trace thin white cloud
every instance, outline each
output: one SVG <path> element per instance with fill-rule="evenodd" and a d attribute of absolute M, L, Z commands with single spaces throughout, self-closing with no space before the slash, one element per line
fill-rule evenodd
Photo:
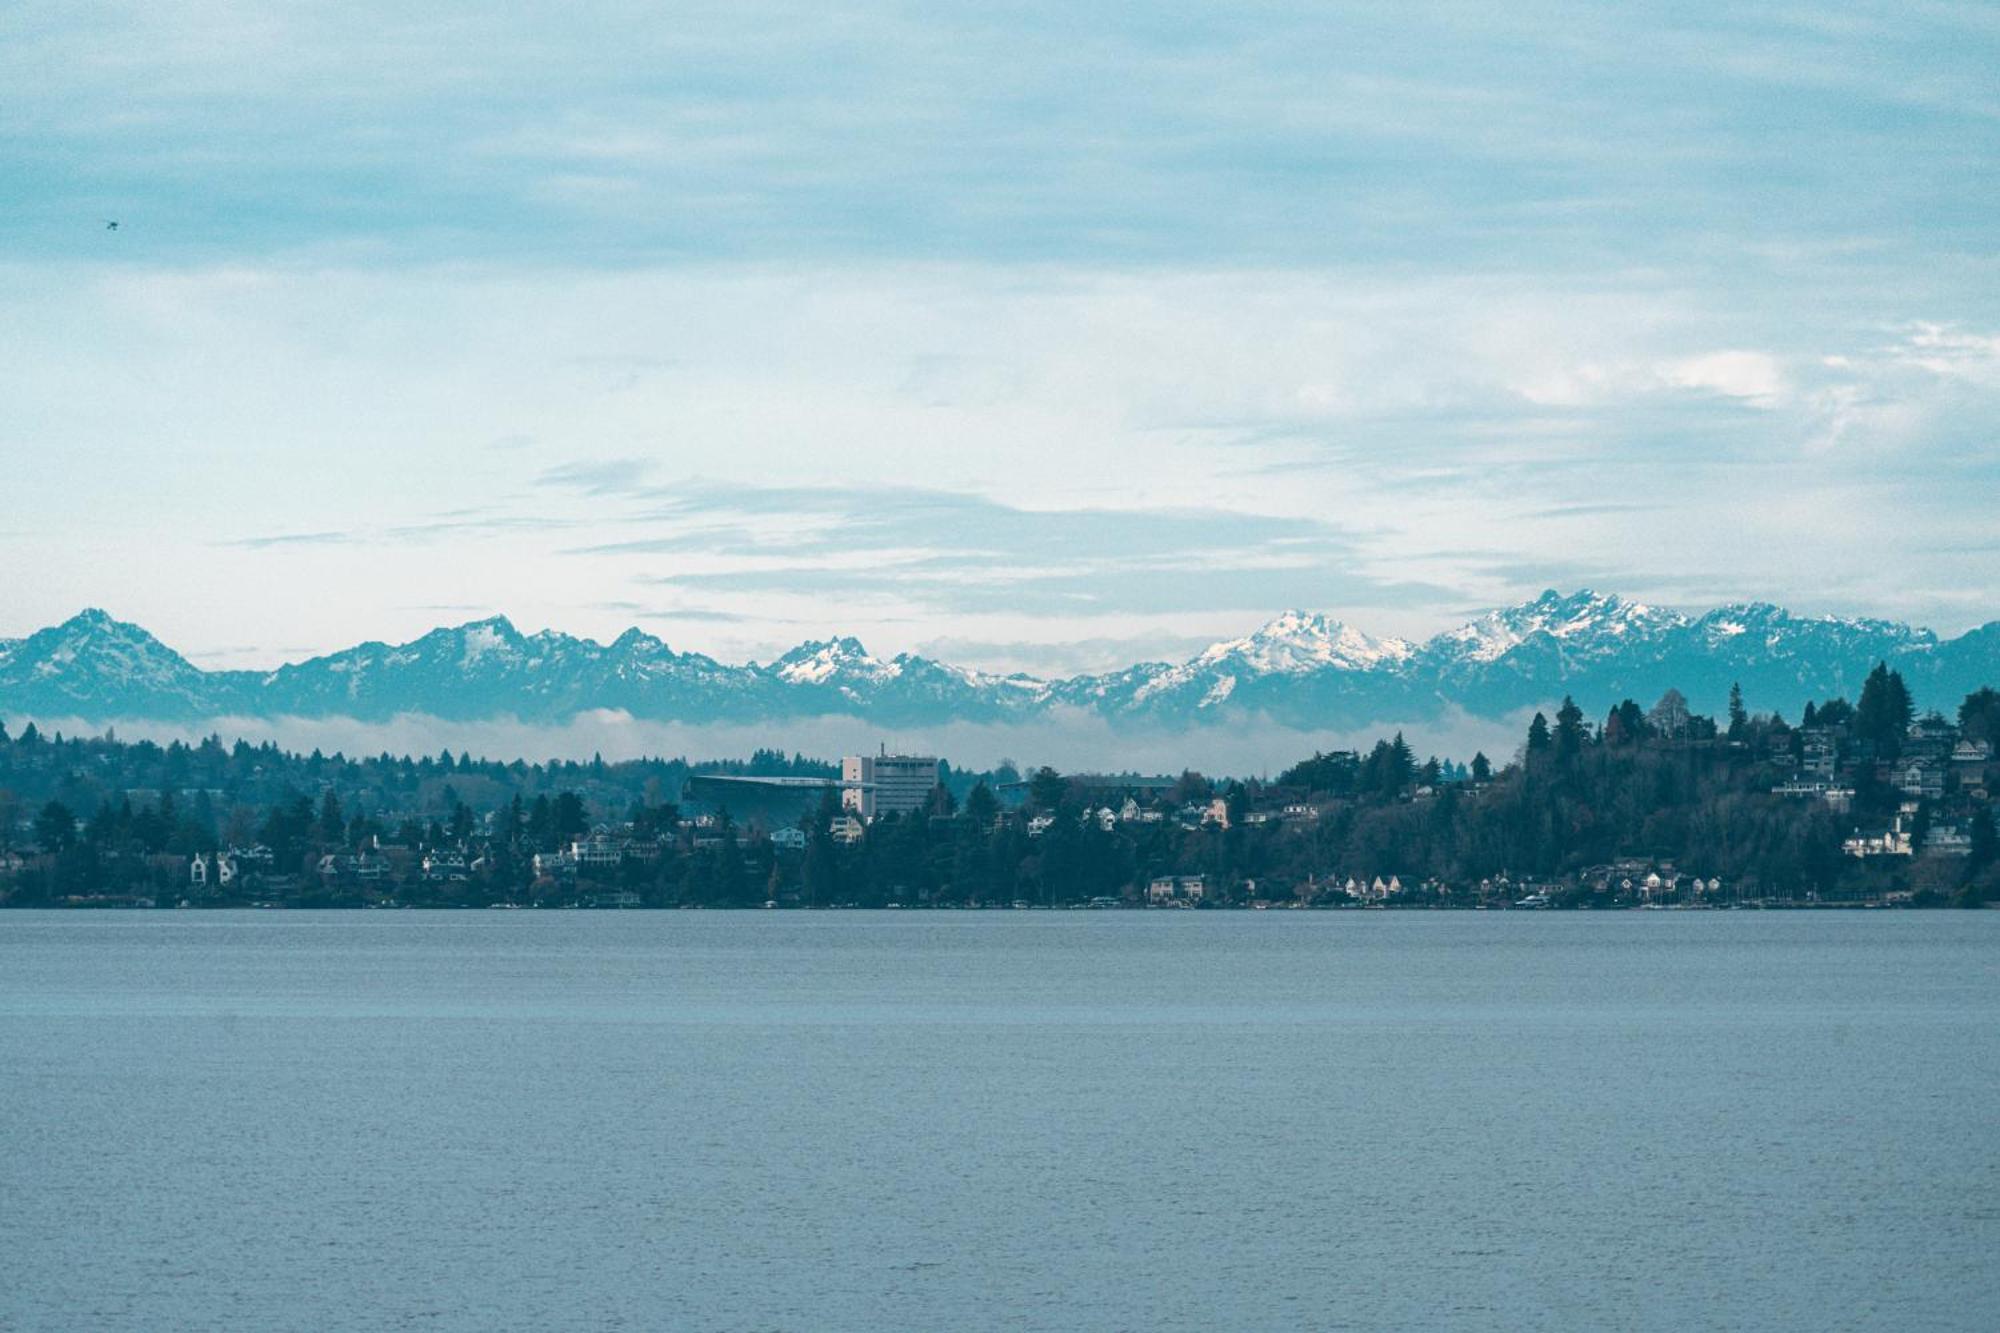
<path fill-rule="evenodd" d="M 108 600 L 188 643 L 236 642 L 229 600 L 189 602 L 188 586 L 230 587 L 273 620 L 272 639 L 328 646 L 427 626 L 381 616 L 381 588 L 401 606 L 480 602 L 532 621 L 608 636 L 624 627 L 600 602 L 676 597 L 744 620 L 687 624 L 685 647 L 719 647 L 728 625 L 858 633 L 888 652 L 943 634 L 987 642 L 1156 635 L 1165 644 L 1300 603 L 1415 636 L 1440 628 L 1445 606 L 1501 603 L 1545 585 L 1538 568 L 1644 597 L 1705 579 L 1737 596 L 1853 599 L 1840 607 L 1959 624 L 1984 617 L 1962 600 L 1912 590 L 1995 586 L 2000 558 L 1977 542 L 2000 408 L 1987 323 L 1903 319 L 1885 334 L 1798 328 L 1780 313 L 1616 274 L 1583 285 L 1496 277 L 1411 280 L 1351 272 L 1108 272 L 919 264 L 800 270 L 761 265 L 629 270 L 97 270 L 0 268 L 0 332 L 17 351 L 0 436 L 37 441 L 15 455 L 16 485 L 46 499 L 38 578 L 15 611 L 29 627 Z M 56 535 L 90 525 L 107 557 L 86 566 L 65 558 Z M 607 383 L 605 367 L 646 365 L 630 388 Z"/>
<path fill-rule="evenodd" d="M 1670 362 L 1661 368 L 1662 378 L 1669 384 L 1683 388 L 1709 391 L 1760 406 L 1776 406 L 1789 387 L 1777 359 L 1765 352 L 1733 350 L 1707 353 Z"/>

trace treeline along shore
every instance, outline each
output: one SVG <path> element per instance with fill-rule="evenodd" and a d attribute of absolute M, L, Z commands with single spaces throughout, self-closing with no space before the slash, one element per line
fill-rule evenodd
<path fill-rule="evenodd" d="M 2000 900 L 1994 793 L 2000 789 L 2000 692 L 1982 687 L 1946 711 L 1920 711 L 1900 675 L 1878 665 L 1857 698 L 1810 703 L 1796 721 L 1748 711 L 1734 692 L 1727 717 L 1698 716 L 1674 690 L 1647 708 L 1630 699 L 1594 721 L 1570 702 L 1533 720 L 1516 752 L 1502 761 L 1418 759 L 1399 734 L 1363 751 L 1313 754 L 1270 781 L 1214 780 L 1204 776 L 956 770 L 943 761 L 895 755 L 835 762 L 765 750 L 737 763 L 650 759 L 611 763 L 303 754 L 242 742 L 159 743 L 0 729 L 0 903 L 6 906 L 267 907 L 1505 907 L 1980 906 Z"/>

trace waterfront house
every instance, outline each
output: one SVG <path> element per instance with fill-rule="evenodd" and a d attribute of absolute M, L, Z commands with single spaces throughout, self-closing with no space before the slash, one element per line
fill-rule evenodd
<path fill-rule="evenodd" d="M 1899 812 L 1888 829 L 1880 832 L 1866 833 L 1858 831 L 1843 842 L 1843 854 L 1861 858 L 1884 855 L 1909 856 L 1913 853 L 1912 839 L 1907 822 L 1911 813 L 1907 808 L 1904 812 Z"/>
<path fill-rule="evenodd" d="M 1200 875 L 1182 876 L 1166 875 L 1153 878 L 1146 889 L 1148 905 L 1192 905 L 1201 902 L 1205 893 L 1205 877 Z"/>
<path fill-rule="evenodd" d="M 1927 831 L 1921 849 L 1921 854 L 1927 857 L 1962 857 L 1971 855 L 1972 841 L 1969 833 L 1953 825 L 1935 825 Z"/>
<path fill-rule="evenodd" d="M 604 869 L 615 868 L 622 862 L 623 852 L 618 842 L 602 830 L 587 837 L 573 840 L 569 852 L 570 859 L 580 869 Z"/>

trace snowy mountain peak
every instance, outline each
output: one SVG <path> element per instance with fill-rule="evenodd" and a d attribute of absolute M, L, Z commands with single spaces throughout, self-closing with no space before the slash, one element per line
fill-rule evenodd
<path fill-rule="evenodd" d="M 1253 673 L 1291 675 L 1324 669 L 1369 670 L 1400 662 L 1411 656 L 1414 647 L 1402 639 L 1376 639 L 1340 621 L 1320 614 L 1291 609 L 1270 621 L 1249 636 L 1214 644 L 1195 660 L 1203 665 L 1230 661 Z"/>
<path fill-rule="evenodd" d="M 871 656 L 858 639 L 848 636 L 832 640 L 812 640 L 801 644 L 775 661 L 770 669 L 777 677 L 789 683 L 811 685 L 890 678 L 900 673 L 900 664 L 882 661 Z"/>
<path fill-rule="evenodd" d="M 176 655 L 149 632 L 137 624 L 121 621 L 96 608 L 89 608 L 78 613 L 59 625 L 39 632 L 23 642 L 56 641 L 77 646 L 100 644 L 121 644 L 147 647 L 180 660 Z"/>
<path fill-rule="evenodd" d="M 1559 637 L 1571 637 L 1596 630 L 1650 622 L 1664 614 L 1647 605 L 1630 601 L 1613 594 L 1601 594 L 1584 587 L 1567 597 L 1549 589 L 1527 607 L 1516 609 L 1516 619 Z"/>
<path fill-rule="evenodd" d="M 1215 643 L 1194 658 L 1175 666 L 1144 666 L 1086 683 L 1086 688 L 1101 697 L 1123 676 L 1131 678 L 1130 702 L 1156 707 L 1171 699 L 1187 699 L 1198 709 L 1214 709 L 1268 683 L 1365 676 L 1371 673 L 1393 675 L 1414 655 L 1414 646 L 1400 639 L 1376 639 L 1340 621 L 1318 614 L 1294 610 L 1285 612 L 1246 637 Z"/>
<path fill-rule="evenodd" d="M 1687 623 L 1679 614 L 1585 588 L 1566 595 L 1550 588 L 1529 602 L 1492 611 L 1433 639 L 1430 646 L 1435 655 L 1478 663 L 1492 663 L 1539 634 L 1560 642 L 1567 651 L 1611 650 L 1632 641 Z"/>
<path fill-rule="evenodd" d="M 59 695 L 79 699 L 97 698 L 111 692 L 146 697 L 160 692 L 180 696 L 200 686 L 204 674 L 140 626 L 117 620 L 100 609 L 89 608 L 53 627 L 46 628 L 13 643 L 4 658 L 9 674 L 52 687 Z"/>
<path fill-rule="evenodd" d="M 0 642 L 0 715 L 119 720 L 278 716 L 380 719 L 415 713 L 466 721 L 506 717 L 559 721 L 592 709 L 687 722 L 770 722 L 789 717 L 849 715 L 888 725 L 930 726 L 956 719 L 992 723 L 1052 716 L 1055 709 L 1082 709 L 1118 724 L 1188 726 L 1219 717 L 1257 715 L 1316 729 L 1420 720 L 1459 710 L 1480 718 L 1500 718 L 1571 694 L 1590 712 L 1678 687 L 1698 709 L 1715 709 L 1739 683 L 1753 708 L 1797 709 L 1804 700 L 1853 695 L 1874 663 L 1885 660 L 1905 673 L 1923 704 L 1947 708 L 1971 689 L 2000 682 L 2000 623 L 1953 638 L 1882 620 L 1797 615 L 1764 601 L 1719 607 L 1696 618 L 1583 588 L 1493 610 L 1416 648 L 1401 639 L 1374 637 L 1325 615 L 1294 609 L 1180 662 L 1145 662 L 1118 671 L 1053 680 L 997 676 L 909 654 L 880 660 L 852 636 L 806 642 L 767 666 L 725 664 L 629 629 L 609 646 L 549 629 L 525 637 L 502 615 L 436 630 L 395 646 L 376 641 L 261 672 L 201 671 L 142 629 L 94 608 L 20 639 Z"/>
<path fill-rule="evenodd" d="M 461 662 L 469 668 L 487 658 L 511 658 L 525 641 L 509 620 L 502 615 L 460 626 L 454 633 L 461 647 Z"/>
<path fill-rule="evenodd" d="M 1711 643 L 1720 643 L 1746 636 L 1768 636 L 1779 633 L 1792 624 L 1794 619 L 1789 612 L 1769 602 L 1747 602 L 1718 607 L 1699 617 L 1694 623 L 1698 631 Z"/>
<path fill-rule="evenodd" d="M 635 627 L 627 627 L 611 645 L 611 650 L 629 655 L 652 655 L 671 656 L 671 650 L 663 639 Z"/>
<path fill-rule="evenodd" d="M 51 635 L 73 646 L 119 644 L 137 647 L 167 655 L 178 661 L 179 657 L 140 625 L 118 620 L 99 608 L 87 608 L 57 626 L 42 631 L 25 642 Z"/>

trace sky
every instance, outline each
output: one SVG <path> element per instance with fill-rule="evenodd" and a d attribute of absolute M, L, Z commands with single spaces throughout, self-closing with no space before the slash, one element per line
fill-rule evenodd
<path fill-rule="evenodd" d="M 203 666 L 259 666 L 492 614 L 607 639 L 629 624 L 735 662 L 836 633 L 987 668 L 1060 674 L 1182 654 L 1299 606 L 1384 634 L 1423 636 L 1545 588 L 1588 586 L 1689 609 L 1742 599 L 1911 620 L 1951 633 L 2000 616 L 2000 11 L 1989 5 L 1149 4 L 434 4 L 13 1 L 0 22 L 0 636 L 23 634 L 91 605 L 142 623 Z"/>

